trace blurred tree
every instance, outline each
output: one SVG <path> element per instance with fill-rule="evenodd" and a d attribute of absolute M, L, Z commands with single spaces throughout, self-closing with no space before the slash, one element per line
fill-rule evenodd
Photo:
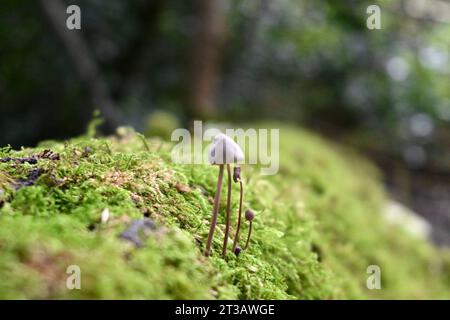
<path fill-rule="evenodd" d="M 91 102 L 90 108 L 92 114 L 93 108 L 97 108 L 101 111 L 108 129 L 111 130 L 118 126 L 121 121 L 121 114 L 120 110 L 113 100 L 110 95 L 108 86 L 101 73 L 95 60 L 92 56 L 86 43 L 77 31 L 69 30 L 66 26 L 66 5 L 60 0 L 40 0 L 44 15 L 48 22 L 51 29 L 63 45 L 65 52 L 70 58 L 74 69 L 89 95 Z"/>
<path fill-rule="evenodd" d="M 226 29 L 227 0 L 197 0 L 196 3 L 198 11 L 194 26 L 195 31 L 193 37 L 192 50 L 190 56 L 187 74 L 187 98 L 188 116 L 192 119 L 203 119 L 213 117 L 217 115 L 217 85 L 219 78 L 223 46 L 225 41 Z"/>
<path fill-rule="evenodd" d="M 2 60 L 0 67 L 0 127 L 4 128 L 0 143 L 28 144 L 50 137 L 62 137 L 80 133 L 95 107 L 101 109 L 108 122 L 122 122 L 143 130 L 147 114 L 154 110 L 165 109 L 185 119 L 218 117 L 231 120 L 268 118 L 305 124 L 319 130 L 331 132 L 334 137 L 355 133 L 399 158 L 408 158 L 412 150 L 422 149 L 428 160 L 438 161 L 441 147 L 436 141 L 438 132 L 447 132 L 450 118 L 450 94 L 448 90 L 449 32 L 449 5 L 445 1 L 433 0 L 433 7 L 423 5 L 424 0 L 396 1 L 314 0 L 197 1 L 195 6 L 182 2 L 158 0 L 121 1 L 117 0 L 73 0 L 69 4 L 78 4 L 82 10 L 82 31 L 70 32 L 56 24 L 56 15 L 45 15 L 55 37 L 48 37 L 42 17 L 34 15 L 37 3 L 21 0 L 5 0 L 0 3 L 0 56 Z M 366 28 L 366 7 L 371 4 L 380 4 L 382 15 L 382 30 L 371 31 Z M 411 134 L 410 123 L 424 118 L 433 128 L 427 137 Z M 70 1 L 40 1 L 46 13 L 56 3 L 66 7 Z M 60 8 L 61 22 L 68 16 Z M 15 130 L 16 125 L 25 124 L 25 130 Z M 387 135 L 390 139 L 381 139 L 379 135 Z"/>

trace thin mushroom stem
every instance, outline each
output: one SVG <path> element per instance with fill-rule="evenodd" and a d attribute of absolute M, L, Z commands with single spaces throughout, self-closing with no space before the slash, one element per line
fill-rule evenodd
<path fill-rule="evenodd" d="M 240 189 L 239 212 L 238 210 L 238 220 L 236 232 L 233 244 L 233 252 L 235 252 L 237 245 L 239 241 L 239 236 L 241 224 L 242 211 L 243 193 L 243 184 L 241 179 L 239 179 Z"/>
<path fill-rule="evenodd" d="M 227 251 L 227 246 L 229 234 L 230 223 L 230 219 L 231 199 L 231 173 L 230 164 L 227 164 L 228 184 L 227 197 L 226 218 L 226 224 L 224 241 L 222 251 L 222 255 L 225 256 Z"/>
<path fill-rule="evenodd" d="M 250 221 L 250 223 L 248 235 L 246 243 L 244 247 L 244 249 L 245 251 L 248 247 L 252 231 L 252 221 Z"/>
<path fill-rule="evenodd" d="M 224 169 L 224 165 L 220 163 L 219 168 L 219 174 L 218 178 L 216 191 L 213 208 L 213 213 L 209 232 L 205 252 L 205 256 L 209 256 L 211 252 L 211 246 L 217 220 L 219 208 L 221 194 Z"/>

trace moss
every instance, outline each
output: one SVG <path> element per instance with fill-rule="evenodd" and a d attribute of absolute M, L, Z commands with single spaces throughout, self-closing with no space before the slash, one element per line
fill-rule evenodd
<path fill-rule="evenodd" d="M 242 173 L 246 183 L 244 207 L 255 210 L 254 232 L 249 250 L 236 257 L 231 252 L 223 259 L 219 254 L 224 232 L 224 197 L 213 247 L 215 253 L 209 258 L 202 257 L 202 252 L 208 231 L 217 174 L 217 167 L 200 165 L 177 165 L 170 161 L 170 145 L 156 138 L 145 140 L 132 130 L 122 128 L 115 137 L 97 139 L 91 134 L 62 143 L 47 141 L 36 148 L 13 151 L 9 148 L 0 149 L 0 156 L 18 158 L 41 154 L 49 148 L 60 157 L 39 158 L 36 164 L 9 162 L 0 162 L 0 291 L 0 298 L 114 298 L 163 299 L 307 299 L 372 298 L 450 298 L 449 255 L 395 227 L 386 225 L 380 213 L 385 199 L 376 170 L 365 160 L 352 152 L 299 129 L 283 127 L 281 131 L 280 174 L 273 176 L 261 176 L 256 166 L 245 166 Z M 145 216 L 155 221 L 159 231 L 150 236 L 143 247 L 138 249 L 118 237 L 131 221 Z M 382 273 L 382 290 L 368 290 L 365 285 L 367 277 L 366 268 L 372 264 L 380 265 Z M 82 273 L 81 290 L 66 290 L 67 269 L 68 265 L 79 265 Z M 15 182 L 30 180 L 30 172 L 39 168 L 39 176 L 20 188 L 13 187 Z M 107 207 L 112 215 L 108 223 L 100 223 L 101 213 Z M 238 185 L 234 185 L 233 213 L 237 211 Z M 248 225 L 243 225 L 242 235 L 247 235 Z"/>

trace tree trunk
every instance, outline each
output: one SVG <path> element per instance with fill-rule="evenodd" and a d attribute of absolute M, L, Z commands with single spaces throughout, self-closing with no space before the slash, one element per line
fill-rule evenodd
<path fill-rule="evenodd" d="M 198 0 L 198 14 L 196 22 L 196 31 L 193 37 L 193 44 L 190 59 L 188 63 L 187 84 L 187 99 L 188 115 L 191 120 L 196 119 L 206 119 L 214 117 L 217 112 L 217 103 L 216 98 L 217 84 L 219 79 L 220 67 L 226 30 L 226 10 L 227 2 L 224 0 Z"/>
<path fill-rule="evenodd" d="M 39 0 L 44 14 L 53 32 L 58 38 L 64 47 L 67 54 L 71 60 L 76 73 L 88 93 L 92 105 L 92 109 L 97 108 L 100 110 L 105 121 L 105 125 L 108 130 L 112 130 L 120 124 L 121 118 L 121 112 L 112 99 L 110 95 L 106 81 L 103 78 L 95 60 L 91 54 L 86 43 L 81 36 L 79 30 L 69 30 L 66 26 L 67 13 L 65 4 L 60 0 Z"/>

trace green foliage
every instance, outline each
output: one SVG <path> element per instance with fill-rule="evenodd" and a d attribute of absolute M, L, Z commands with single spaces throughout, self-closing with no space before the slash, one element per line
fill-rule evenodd
<path fill-rule="evenodd" d="M 205 258 L 202 253 L 208 232 L 217 175 L 217 167 L 202 165 L 177 165 L 170 161 L 170 145 L 158 139 L 148 139 L 144 145 L 142 137 L 130 130 L 121 129 L 118 135 L 105 139 L 82 137 L 64 143 L 46 142 L 44 146 L 61 155 L 59 160 L 39 158 L 37 164 L 0 163 L 0 185 L 3 195 L 0 199 L 0 294 L 1 298 L 118 298 L 159 299 L 327 299 L 350 298 L 444 298 L 450 297 L 449 256 L 398 228 L 387 226 L 381 215 L 384 196 L 377 181 L 377 173 L 364 159 L 306 132 L 285 127 L 281 131 L 281 166 L 279 175 L 267 177 L 260 175 L 257 166 L 243 166 L 242 173 L 245 184 L 244 207 L 255 210 L 254 231 L 249 249 L 238 257 L 230 252 L 224 259 L 219 255 L 224 233 L 224 196 L 214 241 L 212 258 Z M 118 237 L 131 221 L 145 216 L 154 220 L 158 227 L 139 250 Z M 381 266 L 383 289 L 375 292 L 365 288 L 366 269 L 371 263 Z M 66 290 L 66 268 L 70 265 L 79 265 L 82 273 L 81 290 Z M 43 172 L 33 185 L 15 189 L 13 184 L 28 179 L 30 171 L 38 167 Z M 41 154 L 44 147 L 18 151 L 1 150 L 14 158 Z M 230 232 L 233 236 L 238 202 L 238 187 L 233 185 L 233 226 Z M 101 213 L 107 207 L 112 215 L 107 223 L 100 223 Z M 247 234 L 248 227 L 246 223 L 242 229 L 242 238 Z"/>
<path fill-rule="evenodd" d="M 95 110 L 92 118 L 88 125 L 86 135 L 88 136 L 87 137 L 91 138 L 95 137 L 98 128 L 103 122 L 103 120 L 100 115 L 100 111 L 99 110 Z"/>
<path fill-rule="evenodd" d="M 145 132 L 147 136 L 155 136 L 170 140 L 172 132 L 176 129 L 180 127 L 180 122 L 174 114 L 164 111 L 160 110 L 152 112 L 149 116 L 147 120 Z"/>

